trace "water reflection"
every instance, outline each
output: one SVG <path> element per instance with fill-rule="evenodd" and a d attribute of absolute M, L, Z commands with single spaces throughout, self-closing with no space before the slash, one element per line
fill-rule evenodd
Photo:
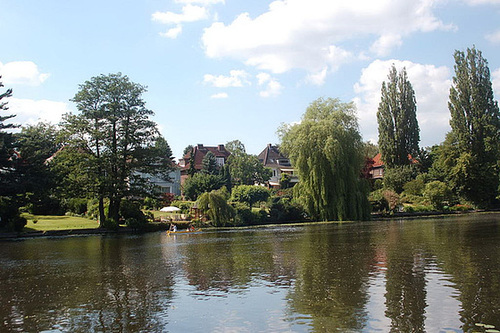
<path fill-rule="evenodd" d="M 269 228 L 170 236 L 160 233 L 137 236 L 103 237 L 79 237 L 63 239 L 39 239 L 0 243 L 0 301 L 1 331 L 41 331 L 54 330 L 64 332 L 110 331 L 115 332 L 211 331 L 266 332 L 293 331 L 411 332 L 470 331 L 478 322 L 500 327 L 500 242 L 499 213 L 443 219 L 304 226 L 289 228 Z"/>

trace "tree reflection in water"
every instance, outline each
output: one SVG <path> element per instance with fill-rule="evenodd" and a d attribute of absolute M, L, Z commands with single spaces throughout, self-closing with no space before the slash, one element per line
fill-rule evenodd
<path fill-rule="evenodd" d="M 99 237 L 95 236 L 60 239 L 36 239 L 0 243 L 0 317 L 3 331 L 40 331 L 53 329 L 68 332 L 107 331 L 128 332 L 197 331 L 339 331 L 370 332 L 374 330 L 400 332 L 441 331 L 470 331 L 477 322 L 500 326 L 500 214 L 480 215 L 407 221 L 375 221 L 367 223 L 351 223 L 204 232 L 196 235 L 171 236 L 161 233 L 133 236 Z"/>

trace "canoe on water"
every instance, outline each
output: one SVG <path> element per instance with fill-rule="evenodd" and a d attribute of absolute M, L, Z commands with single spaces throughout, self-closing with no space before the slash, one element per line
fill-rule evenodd
<path fill-rule="evenodd" d="M 167 235 L 176 234 L 189 234 L 198 233 L 202 231 L 202 229 L 196 229 L 192 231 L 188 230 L 176 231 L 172 231 L 168 230 L 167 233 Z"/>

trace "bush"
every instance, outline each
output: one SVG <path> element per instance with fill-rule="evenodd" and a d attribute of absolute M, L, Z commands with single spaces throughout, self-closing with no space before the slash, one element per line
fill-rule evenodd
<path fill-rule="evenodd" d="M 70 198 L 72 199 L 67 199 L 64 204 L 64 206 L 67 212 L 74 213 L 72 214 L 82 215 L 86 213 L 88 208 L 88 199 L 84 198 Z"/>
<path fill-rule="evenodd" d="M 120 203 L 120 215 L 124 220 L 126 225 L 131 227 L 135 229 L 139 229 L 144 227 L 148 222 L 147 218 L 140 208 L 140 202 L 124 199 Z"/>
<path fill-rule="evenodd" d="M 285 196 L 281 198 L 274 198 L 272 203 L 270 207 L 269 218 L 270 222 L 285 222 L 304 221 L 306 218 L 306 214 L 303 208 L 300 204 L 294 202 Z"/>
<path fill-rule="evenodd" d="M 446 202 L 447 202 L 451 199 L 452 195 L 451 191 L 447 185 L 443 182 L 439 181 L 434 181 L 426 184 L 424 192 L 424 197 L 429 201 L 431 205 L 434 209 L 441 210 Z"/>
<path fill-rule="evenodd" d="M 18 207 L 19 203 L 13 199 L 9 197 L 0 197 L 0 229 L 4 229 L 7 231 L 13 231 L 20 232 L 24 227 L 27 223 L 26 219 L 20 216 L 19 208 Z"/>
<path fill-rule="evenodd" d="M 262 186 L 248 185 L 241 185 L 234 188 L 232 192 L 231 200 L 238 202 L 247 203 L 251 208 L 253 204 L 260 202 L 264 202 L 268 200 L 270 196 L 270 191 L 266 188 Z"/>
<path fill-rule="evenodd" d="M 369 201 L 373 212 L 385 212 L 389 210 L 389 207 L 387 202 L 383 194 L 384 190 L 383 189 L 379 189 L 374 191 L 369 194 Z"/>
<path fill-rule="evenodd" d="M 417 168 L 413 165 L 407 165 L 403 166 L 398 166 L 391 168 L 386 168 L 384 172 L 384 178 L 383 182 L 385 188 L 393 190 L 398 193 L 401 193 L 403 190 L 403 186 L 417 176 Z"/>

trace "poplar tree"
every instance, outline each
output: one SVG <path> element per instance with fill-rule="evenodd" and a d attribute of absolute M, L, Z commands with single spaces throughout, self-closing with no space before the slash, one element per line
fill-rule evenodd
<path fill-rule="evenodd" d="M 448 105 L 451 115 L 450 123 L 452 130 L 449 136 L 448 144 L 455 154 L 448 154 L 454 158 L 448 158 L 448 173 L 451 184 L 454 188 L 463 198 L 480 207 L 488 207 L 496 196 L 498 187 L 498 170 L 500 130 L 500 116 L 498 104 L 494 99 L 491 80 L 487 60 L 482 57 L 482 53 L 474 47 L 466 52 L 456 50 L 454 55 L 455 61 L 455 74 L 450 92 Z"/>
<path fill-rule="evenodd" d="M 378 124 L 379 139 L 378 143 L 382 157 L 382 159 L 387 167 L 403 166 L 412 163 L 409 159 L 408 155 L 415 157 L 419 151 L 419 142 L 420 140 L 418 123 L 416 115 L 416 101 L 415 94 L 406 72 L 405 68 L 398 74 L 394 65 L 392 65 L 388 76 L 389 82 L 383 82 L 381 90 L 382 95 L 377 114 Z"/>
<path fill-rule="evenodd" d="M 279 130 L 282 141 L 281 148 L 289 157 L 299 176 L 299 182 L 294 188 L 294 194 L 303 203 L 305 208 L 312 218 L 323 220 L 361 220 L 369 218 L 368 187 L 365 180 L 360 177 L 364 164 L 364 147 L 358 127 L 354 103 L 341 103 L 338 99 L 327 98 L 314 101 L 307 109 L 300 124 L 289 126 L 284 126 Z"/>

